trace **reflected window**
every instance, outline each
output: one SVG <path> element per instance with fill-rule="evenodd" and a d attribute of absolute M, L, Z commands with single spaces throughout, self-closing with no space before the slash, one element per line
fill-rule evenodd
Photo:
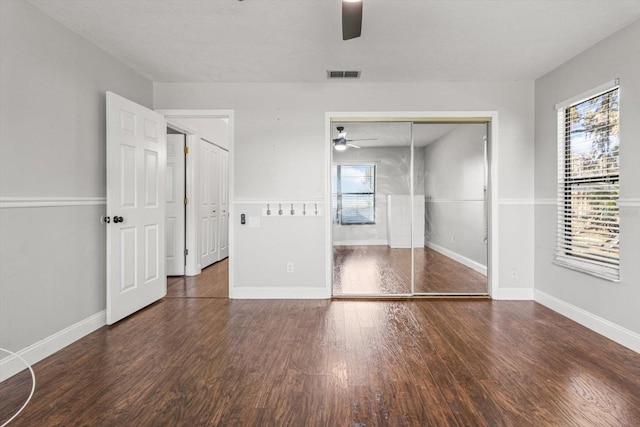
<path fill-rule="evenodd" d="M 375 224 L 375 164 L 335 164 L 332 168 L 332 214 L 333 222 L 342 225 Z"/>

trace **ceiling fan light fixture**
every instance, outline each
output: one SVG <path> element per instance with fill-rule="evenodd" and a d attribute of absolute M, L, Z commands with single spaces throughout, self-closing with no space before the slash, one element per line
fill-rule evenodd
<path fill-rule="evenodd" d="M 347 148 L 346 141 L 336 141 L 334 144 L 334 146 L 335 150 L 340 151 L 345 151 Z"/>
<path fill-rule="evenodd" d="M 342 26 L 343 40 L 347 40 L 359 37 L 361 36 L 363 2 L 364 0 L 342 0 Z"/>

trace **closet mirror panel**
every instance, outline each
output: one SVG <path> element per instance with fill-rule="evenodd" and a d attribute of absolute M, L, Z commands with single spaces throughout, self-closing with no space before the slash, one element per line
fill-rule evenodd
<path fill-rule="evenodd" d="M 460 294 L 465 295 L 488 294 L 487 269 L 488 261 L 487 230 L 487 182 L 488 170 L 486 146 L 487 123 L 415 123 L 413 127 L 413 141 L 414 199 L 413 212 L 414 234 L 414 291 L 415 295 L 442 294 Z"/>
<path fill-rule="evenodd" d="M 403 122 L 332 122 L 332 171 L 331 176 L 332 200 L 333 272 L 333 295 L 411 295 L 411 141 L 411 123 Z"/>

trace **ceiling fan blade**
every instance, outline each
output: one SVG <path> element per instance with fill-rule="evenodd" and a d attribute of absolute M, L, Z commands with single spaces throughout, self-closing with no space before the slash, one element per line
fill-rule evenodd
<path fill-rule="evenodd" d="M 345 140 L 348 142 L 355 141 L 374 141 L 379 139 L 377 138 L 358 138 L 354 139 L 349 139 Z"/>
<path fill-rule="evenodd" d="M 361 36 L 363 0 L 342 0 L 342 24 L 343 40 L 347 40 L 359 37 Z"/>
<path fill-rule="evenodd" d="M 350 143 L 347 143 L 346 145 L 357 149 L 361 149 L 361 147 Z"/>

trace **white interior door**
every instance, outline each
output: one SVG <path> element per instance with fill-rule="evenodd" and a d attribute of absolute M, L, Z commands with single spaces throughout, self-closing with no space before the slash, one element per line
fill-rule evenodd
<path fill-rule="evenodd" d="M 164 116 L 107 91 L 107 124 L 106 128 L 107 166 L 107 215 L 110 219 L 107 235 L 107 301 L 106 310 L 107 324 L 112 324 L 163 297 L 166 293 L 165 258 L 165 176 L 166 154 L 166 121 Z"/>
<path fill-rule="evenodd" d="M 220 150 L 220 172 L 219 177 L 220 205 L 221 215 L 220 213 L 219 232 L 220 237 L 219 242 L 219 250 L 220 254 L 219 259 L 223 259 L 228 257 L 229 251 L 228 238 L 229 222 L 228 181 L 228 152 L 224 150 Z"/>
<path fill-rule="evenodd" d="M 180 276 L 185 274 L 185 205 L 184 201 L 185 195 L 185 134 L 167 134 L 167 159 L 165 195 L 166 206 L 165 219 L 166 245 L 166 276 Z"/>
<path fill-rule="evenodd" d="M 214 145 L 202 139 L 199 153 L 200 163 L 200 218 L 200 267 L 204 268 L 219 260 L 218 232 L 220 211 L 219 202 L 219 181 L 220 149 Z"/>

